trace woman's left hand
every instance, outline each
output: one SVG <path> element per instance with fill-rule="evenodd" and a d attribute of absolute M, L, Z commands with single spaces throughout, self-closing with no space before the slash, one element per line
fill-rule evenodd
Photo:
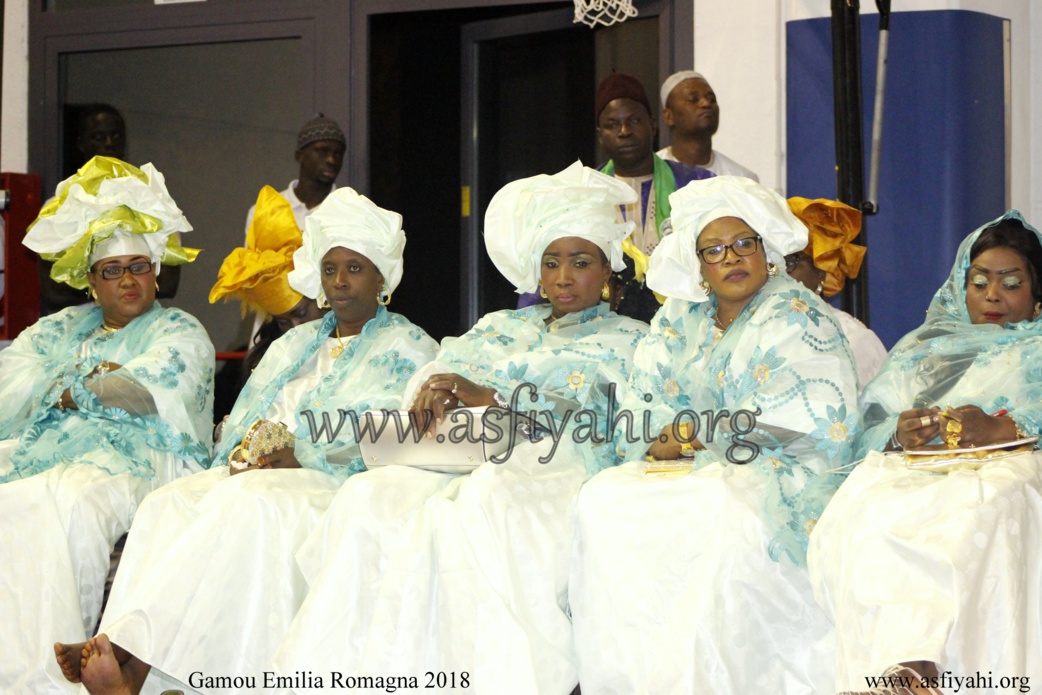
<path fill-rule="evenodd" d="M 991 416 L 975 405 L 965 405 L 948 411 L 942 411 L 938 416 L 938 423 L 941 438 L 949 442 L 958 439 L 957 448 L 989 445 L 1017 440 L 1016 427 L 1011 418 Z"/>
<path fill-rule="evenodd" d="M 443 373 L 430 376 L 420 388 L 412 405 L 409 410 L 415 426 L 429 425 L 427 431 L 429 436 L 433 436 L 435 424 L 443 420 L 446 412 L 463 406 L 470 407 L 495 405 L 492 389 L 480 386 L 458 374 L 450 373 Z M 433 414 L 431 423 L 424 423 L 422 417 L 426 410 Z"/>

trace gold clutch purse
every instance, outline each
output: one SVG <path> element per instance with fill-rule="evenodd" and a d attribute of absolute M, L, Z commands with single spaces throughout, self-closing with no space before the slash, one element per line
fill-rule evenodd
<path fill-rule="evenodd" d="M 950 448 L 943 445 L 932 447 L 924 447 L 918 450 L 908 450 L 904 452 L 905 466 L 910 469 L 946 473 L 957 470 L 976 470 L 988 462 L 996 459 L 1033 451 L 1036 447 L 1039 437 L 1035 436 L 1004 443 L 976 447 Z"/>
<path fill-rule="evenodd" d="M 241 442 L 228 456 L 229 464 L 239 470 L 244 469 L 252 465 L 256 465 L 260 458 L 270 453 L 293 445 L 295 437 L 284 423 L 258 420 L 247 430 Z M 236 457 L 237 452 L 241 457 Z"/>

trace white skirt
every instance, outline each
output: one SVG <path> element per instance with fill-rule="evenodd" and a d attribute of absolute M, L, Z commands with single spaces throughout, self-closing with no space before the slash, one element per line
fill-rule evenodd
<path fill-rule="evenodd" d="M 81 689 L 65 680 L 54 658 L 54 642 L 82 642 L 91 634 L 99 619 L 112 550 L 117 540 L 129 529 L 139 502 L 156 486 L 184 472 L 186 465 L 169 455 L 154 452 L 151 459 L 156 478 L 148 481 L 129 474 L 110 475 L 87 456 L 83 463 L 58 465 L 38 475 L 0 485 L 0 620 L 6 627 L 0 636 L 0 692 L 16 694 L 70 693 Z M 0 472 L 10 468 L 9 459 L 18 444 L 17 438 L 0 442 Z"/>
<path fill-rule="evenodd" d="M 601 472 L 584 486 L 579 499 L 576 527 L 576 549 L 569 589 L 582 693 L 732 695 L 760 692 L 821 695 L 832 691 L 832 630 L 824 613 L 815 604 L 806 570 L 771 560 L 767 551 L 769 537 L 758 510 L 762 484 L 751 467 L 713 464 L 684 476 L 664 478 L 644 475 L 644 462 L 638 461 Z"/>
<path fill-rule="evenodd" d="M 570 626 L 564 604 L 575 500 L 586 473 L 580 458 L 561 447 L 548 465 L 535 462 L 552 446 L 549 441 L 521 446 L 505 464 L 485 463 L 469 475 L 456 476 L 394 466 L 354 476 L 342 489 L 327 518 L 298 556 L 312 587 L 276 660 L 278 671 L 288 675 L 302 670 L 324 675 L 334 671 L 348 677 L 382 674 L 415 677 L 421 689 L 432 679 L 443 682 L 448 691 L 506 694 L 568 693 L 577 682 Z"/>
<path fill-rule="evenodd" d="M 809 564 L 816 597 L 837 627 L 836 681 L 840 689 L 866 690 L 865 677 L 878 675 L 890 665 L 913 660 L 932 660 L 956 677 L 992 674 L 996 688 L 1000 678 L 1030 676 L 1032 685 L 1042 681 L 1042 453 L 1025 454 L 989 462 L 977 471 L 958 471 L 946 474 L 906 470 L 901 457 L 873 452 L 853 471 L 828 506 L 811 537 Z"/>
<path fill-rule="evenodd" d="M 304 469 L 251 471 L 230 477 L 224 465 L 165 486 L 143 500 L 123 554 L 100 629 L 115 643 L 144 661 L 204 693 L 215 692 L 281 691 L 264 687 L 265 672 L 272 673 L 271 660 L 305 594 L 306 585 L 293 557 L 334 496 L 340 481 L 325 473 Z M 213 689 L 205 685 L 207 677 L 214 683 L 238 683 L 230 688 Z"/>

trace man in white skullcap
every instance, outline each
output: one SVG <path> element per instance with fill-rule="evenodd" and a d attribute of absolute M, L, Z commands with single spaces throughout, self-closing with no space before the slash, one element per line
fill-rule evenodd
<path fill-rule="evenodd" d="M 673 74 L 663 82 L 660 93 L 664 121 L 672 133 L 672 144 L 657 153 L 661 158 L 694 166 L 700 166 L 719 175 L 734 175 L 746 177 L 758 182 L 758 175 L 712 147 L 712 138 L 719 128 L 719 106 L 715 93 L 703 75 L 693 70 L 685 70 Z"/>

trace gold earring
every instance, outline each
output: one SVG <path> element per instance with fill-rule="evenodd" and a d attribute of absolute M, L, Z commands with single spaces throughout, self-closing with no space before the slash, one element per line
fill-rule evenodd
<path fill-rule="evenodd" d="M 155 284 L 155 288 L 156 292 L 160 292 L 160 288 L 158 284 L 158 280 L 156 280 L 154 284 Z"/>
<path fill-rule="evenodd" d="M 611 292 L 610 287 L 608 282 L 605 282 L 602 288 L 600 297 L 604 301 L 608 301 L 611 297 Z"/>
<path fill-rule="evenodd" d="M 539 296 L 545 299 L 548 298 L 544 288 L 540 282 L 538 292 L 539 292 Z"/>
<path fill-rule="evenodd" d="M 778 273 L 778 266 L 772 262 L 767 262 L 767 273 L 768 277 L 775 277 Z"/>
<path fill-rule="evenodd" d="M 1037 319 L 1042 311 L 1042 302 L 1036 302 L 1032 319 L 1033 320 Z"/>
<path fill-rule="evenodd" d="M 96 302 L 97 302 L 98 297 L 96 291 L 94 287 L 89 287 L 88 290 L 88 294 L 89 298 Z"/>
<path fill-rule="evenodd" d="M 317 306 L 321 309 L 326 309 L 330 308 L 330 305 L 323 291 L 316 299 Z"/>
<path fill-rule="evenodd" d="M 705 293 L 708 296 L 712 294 L 712 290 L 709 284 L 706 280 L 703 280 L 698 283 L 700 287 Z"/>
<path fill-rule="evenodd" d="M 385 289 L 381 289 L 377 296 L 377 300 L 379 305 L 383 306 L 387 306 L 390 304 L 392 296 L 390 292 Z"/>

